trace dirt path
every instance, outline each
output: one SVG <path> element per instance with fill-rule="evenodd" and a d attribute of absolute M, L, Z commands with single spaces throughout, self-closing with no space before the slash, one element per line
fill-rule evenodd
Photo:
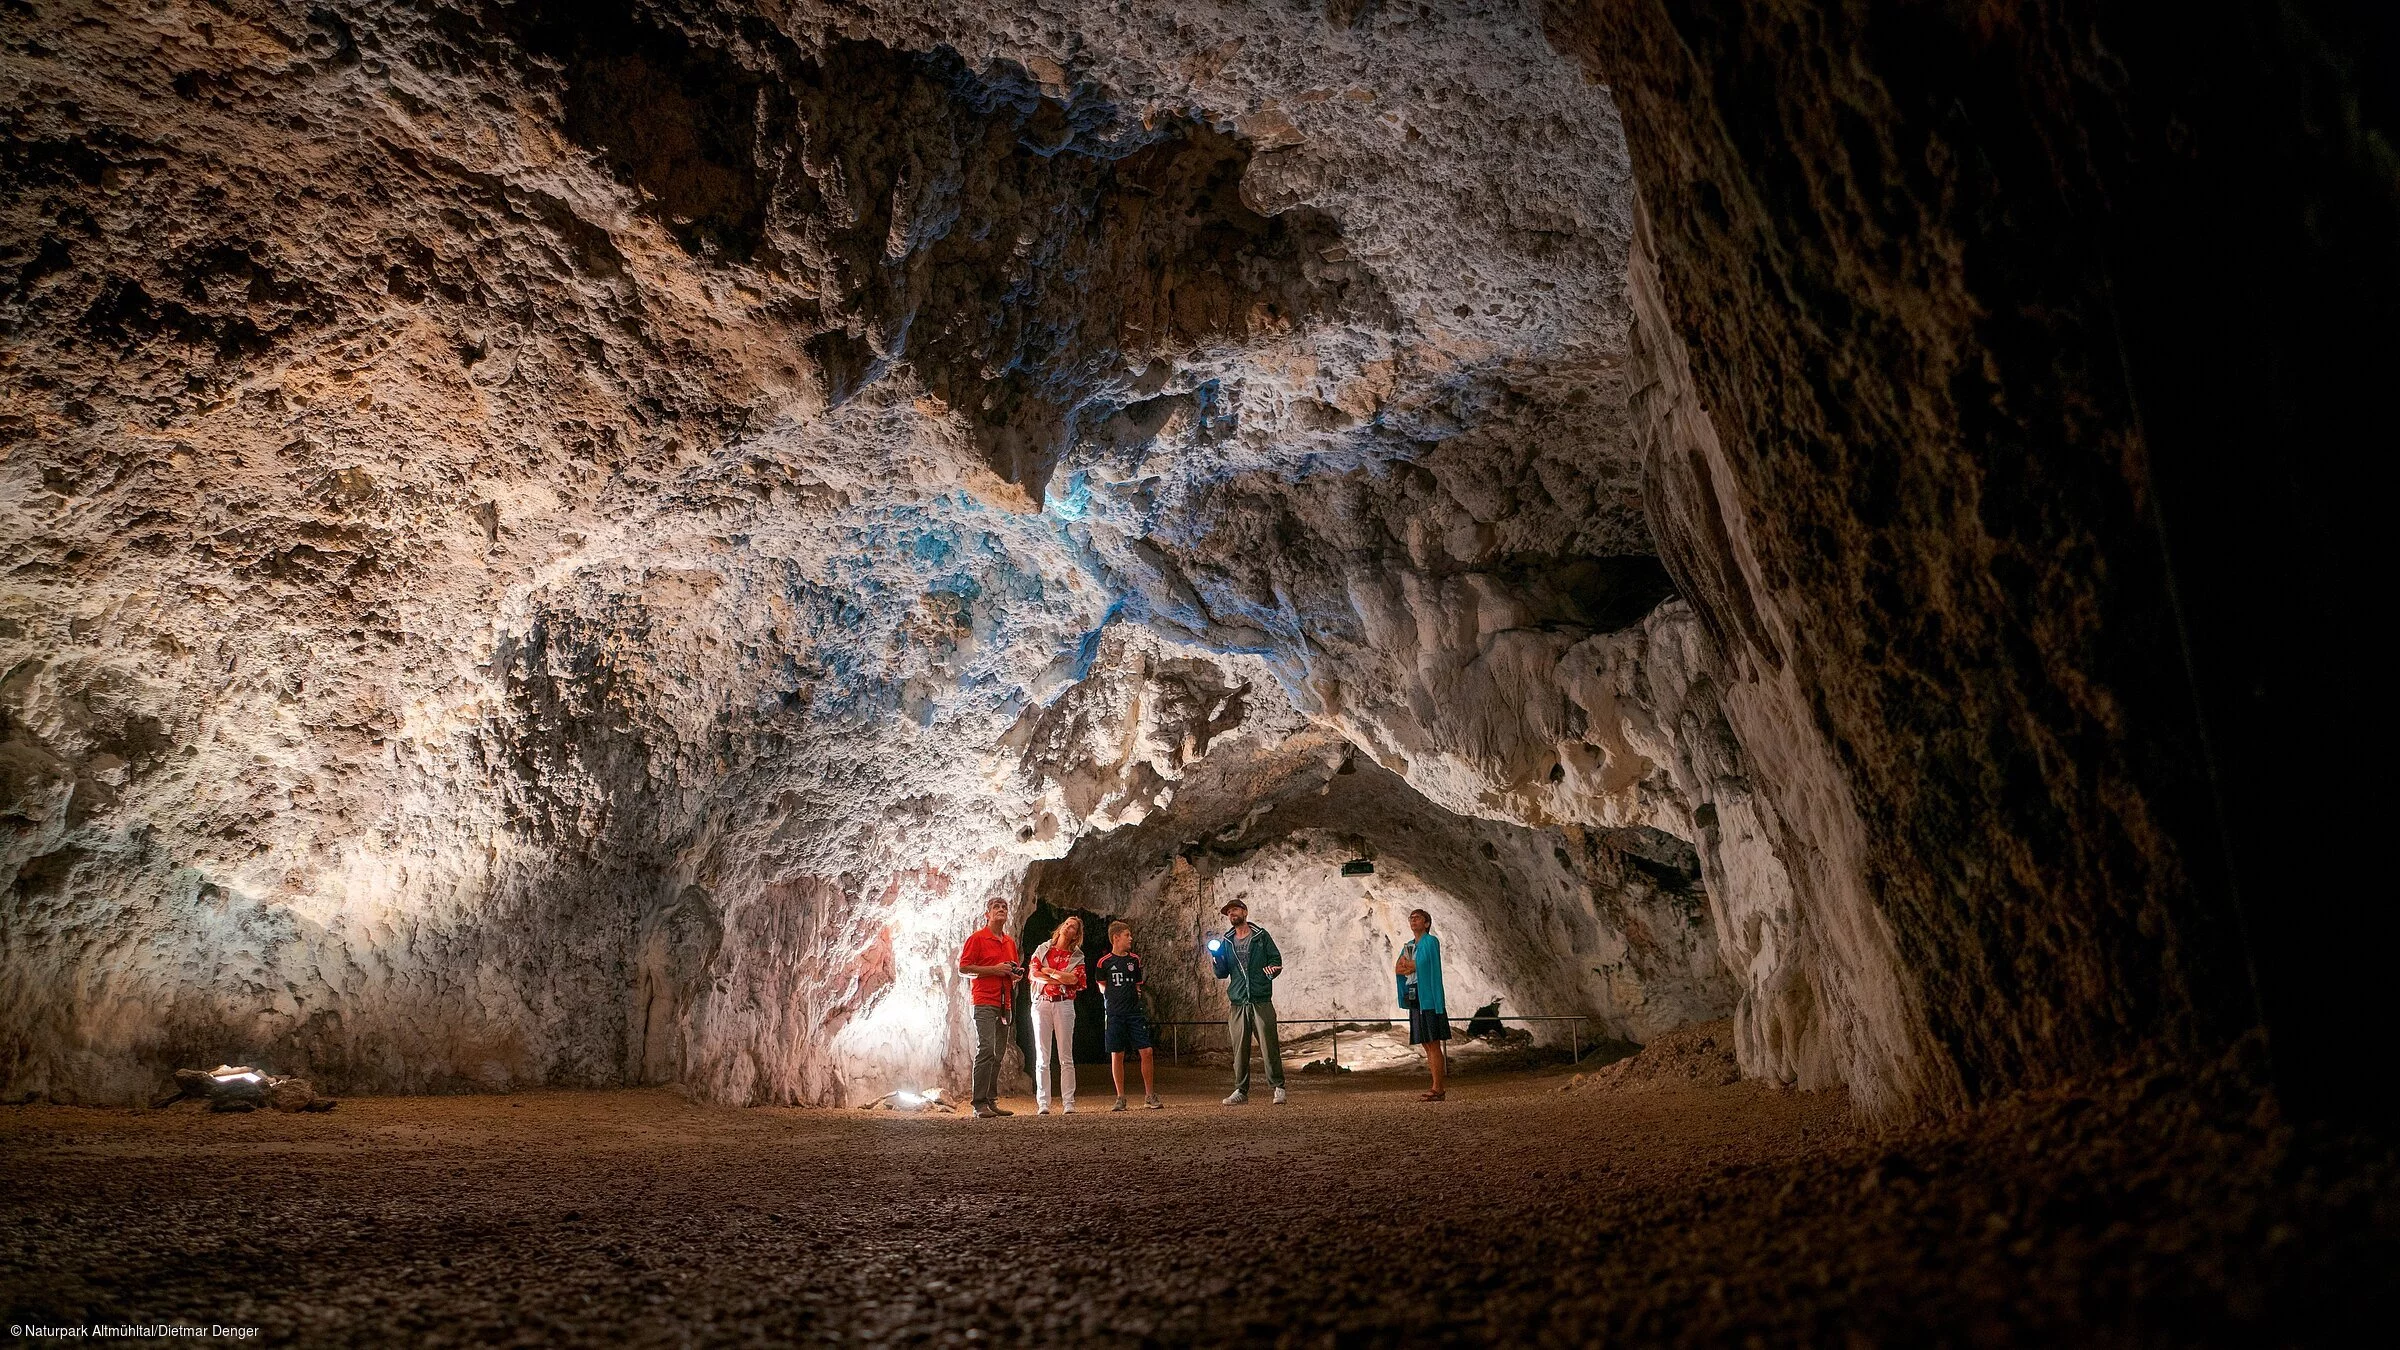
<path fill-rule="evenodd" d="M 1738 1086 L 1638 1094 L 1557 1093 L 1557 1075 L 1485 1075 L 1437 1107 L 1416 1102 L 1411 1079 L 1299 1080 L 1291 1106 L 1219 1107 L 1220 1074 L 1171 1074 L 1169 1111 L 1108 1115 L 1105 1087 L 1075 1116 L 980 1121 L 835 1111 L 700 1109 L 662 1091 L 352 1100 L 327 1117 L 27 1108 L 0 1110 L 0 1293 L 12 1322 L 175 1321 L 261 1326 L 269 1340 L 489 1343 L 906 1340 L 944 1343 L 1141 1341 L 1322 1343 L 1772 1341 L 2241 1341 L 2364 1310 L 2372 1289 L 2327 1302 L 2323 1284 L 2364 1277 L 2395 1250 L 2391 1174 L 2353 1168 L 2351 1201 L 2298 1200 L 2270 1177 L 2242 1214 L 2195 1226 L 2172 1190 L 2110 1191 L 2069 1158 L 2008 1162 L 2023 1132 L 2005 1122 L 1875 1144 L 1846 1126 L 1838 1100 Z M 2287 1252 L 2245 1275 L 2227 1257 L 2280 1223 Z"/>

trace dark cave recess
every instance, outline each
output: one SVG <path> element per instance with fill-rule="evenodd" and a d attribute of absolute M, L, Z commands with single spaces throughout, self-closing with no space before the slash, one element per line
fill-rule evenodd
<path fill-rule="evenodd" d="M 2211 1054 L 2264 1015 L 2279 1083 L 2297 1108 L 2393 1122 L 2393 1100 L 2351 1057 L 2361 1029 L 2382 1021 L 2380 960 L 2400 935 L 2374 849 L 2332 847 L 2298 886 L 2276 833 L 2242 824 L 2287 813 L 2290 785 L 2304 782 L 2318 838 L 2376 838 L 2394 710 L 2369 682 L 2383 564 L 2368 452 L 2391 441 L 2383 391 L 2400 358 L 2400 172 L 2395 171 L 2391 8 L 2325 3 L 2170 5 L 2061 0 L 2022 6 L 1769 5 L 1734 11 L 1675 0 L 1548 0 L 1550 39 L 1613 89 L 1653 231 L 1667 309 L 1734 482 L 1680 449 L 1651 459 L 1652 522 L 1679 583 L 1730 656 L 1799 671 L 1863 819 L 1877 904 L 1921 998 L 1937 1096 L 1978 1097 L 2146 1053 Z M 1755 617 L 1761 605 L 1789 616 L 1798 651 L 1781 651 Z M 1765 588 L 1753 596 L 1727 540 L 1748 538 Z M 2341 708 L 2340 736 L 2297 732 Z"/>

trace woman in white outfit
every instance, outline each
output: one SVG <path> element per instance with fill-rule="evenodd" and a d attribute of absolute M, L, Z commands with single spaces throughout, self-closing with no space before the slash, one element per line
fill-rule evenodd
<path fill-rule="evenodd" d="M 1027 971 L 1033 983 L 1032 998 L 1037 1115 L 1048 1115 L 1050 1098 L 1049 1063 L 1054 1048 L 1059 1061 L 1062 1113 L 1073 1113 L 1077 1081 L 1074 1056 L 1076 997 L 1087 985 L 1080 918 L 1071 915 L 1057 927 L 1050 939 L 1035 949 Z"/>

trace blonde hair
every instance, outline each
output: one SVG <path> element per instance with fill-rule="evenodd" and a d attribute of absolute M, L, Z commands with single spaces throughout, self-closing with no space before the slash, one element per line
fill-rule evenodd
<path fill-rule="evenodd" d="M 1053 931 L 1050 942 L 1054 950 L 1058 950 L 1060 936 L 1066 932 L 1070 924 L 1073 926 L 1076 940 L 1073 949 L 1080 953 L 1083 934 L 1083 926 L 1080 917 L 1070 914 Z"/>

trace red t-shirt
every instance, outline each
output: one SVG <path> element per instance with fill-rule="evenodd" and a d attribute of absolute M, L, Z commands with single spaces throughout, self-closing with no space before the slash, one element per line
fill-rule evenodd
<path fill-rule="evenodd" d="M 1059 1002 L 1072 1000 L 1088 985 L 1082 952 L 1075 949 L 1062 949 L 1052 942 L 1046 942 L 1036 951 L 1035 964 L 1064 983 L 1035 982 L 1036 997 L 1045 1001 Z"/>
<path fill-rule="evenodd" d="M 961 966 L 986 966 L 1016 963 L 1019 959 L 1016 945 L 1010 937 L 993 933 L 987 926 L 975 930 L 966 941 L 960 961 Z M 996 976 L 977 976 L 972 978 L 972 1003 L 981 1006 L 1006 1007 L 1010 1005 L 1011 978 Z"/>

